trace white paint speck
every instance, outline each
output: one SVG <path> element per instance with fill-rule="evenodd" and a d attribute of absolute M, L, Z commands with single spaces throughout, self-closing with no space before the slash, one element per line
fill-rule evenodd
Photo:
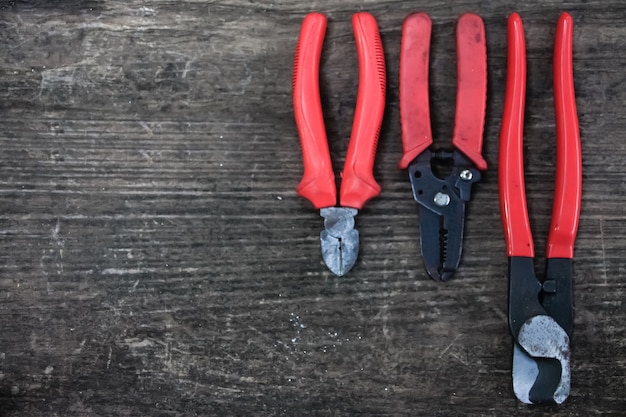
<path fill-rule="evenodd" d="M 106 369 L 109 369 L 110 367 L 112 355 L 112 350 L 113 349 L 109 348 L 108 357 L 106 365 Z"/>

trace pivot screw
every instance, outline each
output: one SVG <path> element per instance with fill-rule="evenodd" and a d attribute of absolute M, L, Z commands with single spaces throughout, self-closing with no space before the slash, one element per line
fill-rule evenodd
<path fill-rule="evenodd" d="M 460 172 L 460 178 L 463 180 L 467 181 L 471 181 L 473 177 L 473 175 L 471 171 L 467 169 L 465 169 Z"/>
<path fill-rule="evenodd" d="M 435 195 L 434 200 L 434 202 L 436 205 L 441 207 L 449 205 L 450 201 L 450 197 L 449 195 L 444 193 L 439 192 Z"/>

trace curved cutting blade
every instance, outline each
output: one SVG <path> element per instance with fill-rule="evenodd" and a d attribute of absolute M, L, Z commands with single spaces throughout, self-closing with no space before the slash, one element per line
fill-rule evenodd
<path fill-rule="evenodd" d="M 330 270 L 336 275 L 341 276 L 347 273 L 354 265 L 358 256 L 359 246 L 359 235 L 358 231 L 354 229 L 354 217 L 358 213 L 357 209 L 340 207 L 328 207 L 320 210 L 320 214 L 324 219 L 325 230 L 321 232 L 320 236 L 322 255 L 325 263 Z"/>
<path fill-rule="evenodd" d="M 553 318 L 543 315 L 533 317 L 523 324 L 521 328 L 514 346 L 513 365 L 513 386 L 515 394 L 520 401 L 529 404 L 553 403 L 562 404 L 570 394 L 570 360 L 569 337 Z"/>

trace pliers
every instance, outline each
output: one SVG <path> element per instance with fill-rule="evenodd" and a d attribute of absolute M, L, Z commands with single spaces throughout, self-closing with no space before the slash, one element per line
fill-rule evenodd
<path fill-rule="evenodd" d="M 370 13 L 361 12 L 353 15 L 352 24 L 355 35 L 359 64 L 359 81 L 358 94 L 351 135 L 343 171 L 340 192 L 340 207 L 336 207 L 337 203 L 336 186 L 324 124 L 319 89 L 319 62 L 327 21 L 323 14 L 311 13 L 306 16 L 302 24 L 295 56 L 293 83 L 293 106 L 301 144 L 304 169 L 303 177 L 297 188 L 298 195 L 310 200 L 323 218 L 325 230 L 321 232 L 320 237 L 323 259 L 330 270 L 338 276 L 344 275 L 352 268 L 357 258 L 359 247 L 359 232 L 354 229 L 355 217 L 366 201 L 378 195 L 381 189 L 373 176 L 373 167 L 380 129 L 384 111 L 386 87 L 384 54 L 376 20 Z"/>
<path fill-rule="evenodd" d="M 481 18 L 474 14 L 464 14 L 458 20 L 456 30 L 457 60 L 457 90 L 455 124 L 452 143 L 454 150 L 429 150 L 433 142 L 430 121 L 428 79 L 430 37 L 432 24 L 428 14 L 417 13 L 408 16 L 403 22 L 400 61 L 399 97 L 402 132 L 403 155 L 398 165 L 400 169 L 408 169 L 414 198 L 419 205 L 419 216 L 421 251 L 426 269 L 430 277 L 438 281 L 444 281 L 452 277 L 459 265 L 462 251 L 465 205 L 470 198 L 472 184 L 481 179 L 480 170 L 487 169 L 487 164 L 481 154 L 485 116 L 487 79 L 486 45 L 484 25 Z M 448 167 L 449 175 L 439 175 L 436 168 Z"/>
<path fill-rule="evenodd" d="M 570 337 L 573 325 L 572 262 L 580 210 L 582 186 L 582 170 L 580 137 L 575 99 L 572 62 L 573 20 L 568 13 L 562 13 L 558 21 L 555 40 L 553 74 L 557 141 L 556 148 L 556 179 L 553 211 L 547 245 L 547 257 L 545 279 L 536 278 L 533 264 L 534 250 L 526 203 L 523 164 L 523 130 L 526 80 L 526 55 L 523 25 L 519 14 L 513 13 L 508 20 L 508 62 L 505 104 L 500 137 L 499 176 L 500 205 L 509 261 L 509 325 L 514 341 L 512 372 L 514 393 L 519 400 L 527 404 L 562 403 L 568 397 L 570 389 Z"/>

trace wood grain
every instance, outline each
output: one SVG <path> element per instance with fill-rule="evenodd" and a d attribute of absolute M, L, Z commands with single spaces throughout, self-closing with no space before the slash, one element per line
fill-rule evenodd
<path fill-rule="evenodd" d="M 506 16 L 516 10 L 524 19 L 528 49 L 528 89 L 525 138 L 527 194 L 537 253 L 544 254 L 552 202 L 555 140 L 551 74 L 553 39 L 560 1 L 381 1 L 271 2 L 231 1 L 40 1 L 4 1 L 0 7 L 0 205 L 0 325 L 0 415 L 5 416 L 212 416 L 385 415 L 389 416 L 624 415 L 626 382 L 625 232 L 625 127 L 626 6 L 622 1 L 567 2 L 575 21 L 574 70 L 583 149 L 584 189 L 575 265 L 575 317 L 571 398 L 562 407 L 528 408 L 516 402 L 511 389 L 511 343 L 507 323 L 506 259 L 497 198 L 497 154 L 506 65 Z M 489 82 L 484 155 L 490 165 L 468 208 L 463 264 L 454 280 L 443 285 L 427 279 L 419 253 L 417 213 L 406 174 L 395 167 L 402 153 L 397 97 L 401 19 L 417 10 L 427 11 L 433 20 L 431 56 L 431 114 L 436 144 L 447 144 L 454 128 L 455 76 L 454 20 L 464 11 L 478 12 L 486 22 Z M 294 49 L 302 17 L 314 9 L 330 17 L 320 72 L 324 111 L 335 172 L 342 170 L 355 105 L 358 75 L 350 17 L 355 10 L 368 10 L 378 19 L 387 60 L 389 96 L 374 171 L 383 193 L 366 205 L 357 219 L 362 248 L 355 268 L 345 277 L 335 278 L 322 264 L 319 246 L 320 216 L 294 192 L 303 170 L 291 103 L 291 74 Z M 546 264 L 539 256 L 538 271 Z"/>

